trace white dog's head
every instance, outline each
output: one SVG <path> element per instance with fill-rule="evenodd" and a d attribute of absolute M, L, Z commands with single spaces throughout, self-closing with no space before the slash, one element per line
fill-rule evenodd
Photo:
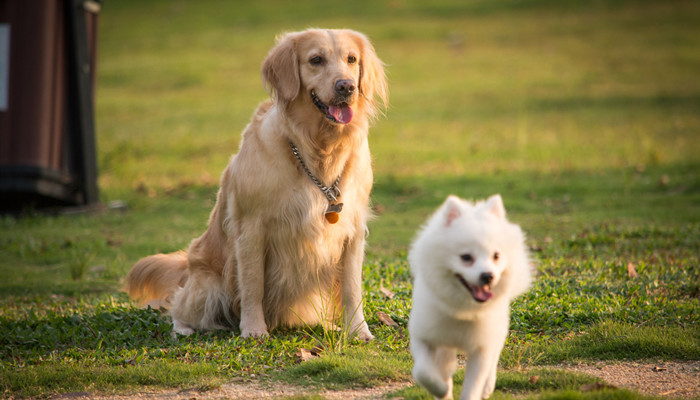
<path fill-rule="evenodd" d="M 464 304 L 465 299 L 472 299 L 478 303 L 486 303 L 494 297 L 505 297 L 509 300 L 521 293 L 530 285 L 530 268 L 528 256 L 524 243 L 524 235 L 518 226 L 507 221 L 505 209 L 500 195 L 493 195 L 484 202 L 472 204 L 451 195 L 431 218 L 414 243 L 409 257 L 414 273 L 422 278 L 437 296 L 454 305 Z"/>

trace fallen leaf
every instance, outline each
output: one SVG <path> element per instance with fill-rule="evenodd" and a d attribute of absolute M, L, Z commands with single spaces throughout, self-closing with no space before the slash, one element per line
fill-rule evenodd
<path fill-rule="evenodd" d="M 379 320 L 384 324 L 388 326 L 394 327 L 398 327 L 399 326 L 390 316 L 385 313 L 381 311 L 377 313 Z"/>
<path fill-rule="evenodd" d="M 531 384 L 536 384 L 539 379 L 539 376 L 535 375 L 531 376 L 530 375 L 529 382 Z"/>
<path fill-rule="evenodd" d="M 631 278 L 636 278 L 638 277 L 638 273 L 636 271 L 635 266 L 633 263 L 629 263 L 627 264 L 627 268 L 628 276 Z"/>
<path fill-rule="evenodd" d="M 380 291 L 389 299 L 393 299 L 393 298 L 395 295 L 396 294 L 392 291 L 388 289 L 383 286 L 383 283 L 380 283 Z"/>

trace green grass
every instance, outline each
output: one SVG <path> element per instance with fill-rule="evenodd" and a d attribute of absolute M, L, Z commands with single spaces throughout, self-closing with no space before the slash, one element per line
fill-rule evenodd
<path fill-rule="evenodd" d="M 411 307 L 411 284 L 405 253 L 417 229 L 449 193 L 476 199 L 501 192 L 510 218 L 527 232 L 539 274 L 532 290 L 516 301 L 494 398 L 640 399 L 640 395 L 622 390 L 580 391 L 596 379 L 552 369 L 561 362 L 700 360 L 700 158 L 700 9 L 692 1 L 459 1 L 455 0 L 327 3 L 312 1 L 202 2 L 124 0 L 104 3 L 101 13 L 96 118 L 101 197 L 104 203 L 121 199 L 128 208 L 87 215 L 44 215 L 28 209 L 23 217 L 0 216 L 0 397 L 43 397 L 69 392 L 123 393 L 146 387 L 209 390 L 232 380 L 264 380 L 307 387 L 311 399 L 322 389 L 360 388 L 410 380 L 411 361 L 406 326 Z M 120 290 L 122 278 L 134 262 L 145 255 L 182 249 L 205 229 L 220 175 L 257 103 L 266 98 L 258 70 L 277 33 L 309 27 L 351 27 L 367 33 L 387 67 L 392 97 L 388 114 L 370 130 L 376 183 L 372 198 L 377 217 L 371 224 L 364 270 L 365 313 L 376 340 L 368 344 L 352 341 L 311 361 L 298 363 L 298 349 L 317 347 L 319 338 L 332 348 L 335 339 L 321 329 L 275 329 L 268 340 L 243 340 L 234 332 L 217 331 L 172 339 L 168 317 L 159 311 L 135 309 Z M 408 398 L 428 398 L 424 389 L 413 386 L 394 394 Z M 392 317 L 400 327 L 383 326 L 376 315 L 381 311 Z M 397 294 L 391 301 L 380 292 L 382 284 Z M 640 276 L 631 279 L 626 272 L 631 262 Z M 540 377 L 535 386 L 528 382 L 532 373 Z"/>
<path fill-rule="evenodd" d="M 538 399 L 554 398 L 559 399 L 569 398 L 574 399 L 615 399 L 638 398 L 637 395 L 630 396 L 627 392 L 621 391 L 597 393 L 583 393 L 578 390 L 587 385 L 597 384 L 599 380 L 585 375 L 549 369 L 534 369 L 527 372 L 510 371 L 499 374 L 496 390 L 492 399 L 506 399 L 521 398 L 529 393 L 538 392 Z M 393 394 L 407 400 L 434 399 L 427 392 L 416 387 L 410 387 L 396 392 Z M 455 393 L 460 393 L 463 377 L 463 371 L 455 376 Z M 533 383 L 530 377 L 539 378 Z"/>

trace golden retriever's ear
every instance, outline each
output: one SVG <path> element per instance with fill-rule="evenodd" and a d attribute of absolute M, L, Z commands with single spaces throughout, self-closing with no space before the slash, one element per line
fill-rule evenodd
<path fill-rule="evenodd" d="M 266 88 L 269 88 L 276 99 L 281 102 L 286 103 L 293 101 L 298 95 L 300 88 L 300 80 L 298 58 L 297 58 L 295 37 L 291 34 L 287 34 L 278 38 L 276 46 L 272 48 L 262 66 L 262 75 Z"/>
<path fill-rule="evenodd" d="M 354 38 L 361 50 L 360 63 L 360 75 L 359 84 L 360 94 L 370 103 L 370 113 L 374 116 L 380 108 L 377 99 L 381 101 L 381 108 L 386 109 L 388 105 L 388 86 L 383 63 L 376 54 L 373 46 L 366 36 L 356 31 L 349 31 Z"/>

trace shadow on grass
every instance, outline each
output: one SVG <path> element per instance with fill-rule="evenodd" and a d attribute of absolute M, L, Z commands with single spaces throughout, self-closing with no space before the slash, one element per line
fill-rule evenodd
<path fill-rule="evenodd" d="M 536 399 L 540 400 L 551 399 L 590 400 L 598 399 L 615 400 L 652 399 L 629 391 L 612 388 L 604 384 L 597 378 L 586 375 L 547 368 L 539 368 L 523 372 L 515 371 L 499 371 L 495 391 L 490 399 L 494 400 L 517 399 Z M 401 398 L 407 400 L 430 400 L 434 398 L 424 389 L 415 385 L 390 394 L 388 398 Z M 463 381 L 463 371 L 459 371 L 455 378 L 454 394 L 456 399 L 461 390 Z"/>

